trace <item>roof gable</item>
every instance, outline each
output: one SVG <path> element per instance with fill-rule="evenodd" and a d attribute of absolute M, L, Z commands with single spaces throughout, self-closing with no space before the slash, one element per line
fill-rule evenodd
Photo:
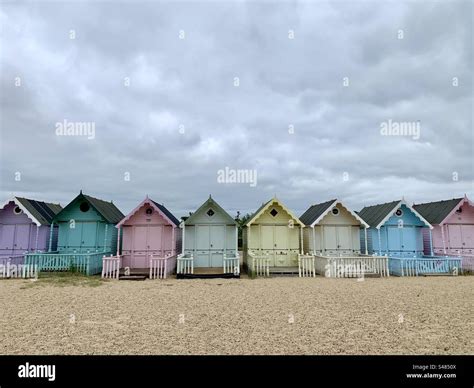
<path fill-rule="evenodd" d="M 365 207 L 357 214 L 370 226 L 378 229 L 384 225 L 387 221 L 394 213 L 398 208 L 404 205 L 417 217 L 428 227 L 433 228 L 431 224 L 420 214 L 411 206 L 403 199 L 402 200 L 366 207 Z"/>
<path fill-rule="evenodd" d="M 317 224 L 322 221 L 327 214 L 335 207 L 339 204 L 345 209 L 359 222 L 366 227 L 370 226 L 355 212 L 343 204 L 340 200 L 335 199 L 323 203 L 312 205 L 299 219 L 307 226 L 313 226 Z"/>
<path fill-rule="evenodd" d="M 279 205 L 293 220 L 301 226 L 303 227 L 305 226 L 303 222 L 297 217 L 282 203 L 275 197 L 260 206 L 257 210 L 250 218 L 245 225 L 249 226 L 253 223 L 265 212 L 269 209 L 269 207 L 275 204 Z"/>
<path fill-rule="evenodd" d="M 311 206 L 300 216 L 300 220 L 307 226 L 309 226 L 316 222 L 320 217 L 323 214 L 329 210 L 338 201 L 335 199 L 329 201 L 317 204 Z"/>
<path fill-rule="evenodd" d="M 7 201 L 2 207 L 2 208 L 10 202 L 14 202 L 36 225 L 50 225 L 54 217 L 62 210 L 62 206 L 60 204 L 56 204 L 19 197 L 13 197 L 13 199 Z"/>
<path fill-rule="evenodd" d="M 123 219 L 124 215 L 112 202 L 108 202 L 83 194 L 81 190 L 79 195 L 75 197 L 72 201 L 55 216 L 54 219 L 58 218 L 62 212 L 67 210 L 69 208 L 80 199 L 86 200 L 106 221 L 111 224 L 116 224 Z"/>
<path fill-rule="evenodd" d="M 227 222 L 238 225 L 234 218 L 229 215 L 210 195 L 209 198 L 193 213 L 184 221 L 184 225 L 192 225 L 195 221 L 200 215 L 208 210 L 208 207 L 212 207 L 218 210 L 223 215 Z"/>
<path fill-rule="evenodd" d="M 432 224 L 442 224 L 451 214 L 455 210 L 462 205 L 467 198 L 458 198 L 449 200 L 445 200 L 427 203 L 412 206 L 425 218 Z"/>
<path fill-rule="evenodd" d="M 146 205 L 152 206 L 168 223 L 175 226 L 179 226 L 179 222 L 173 214 L 167 210 L 165 206 L 154 201 L 146 197 L 143 201 L 118 223 L 115 227 L 120 227 L 137 213 L 141 209 Z"/>

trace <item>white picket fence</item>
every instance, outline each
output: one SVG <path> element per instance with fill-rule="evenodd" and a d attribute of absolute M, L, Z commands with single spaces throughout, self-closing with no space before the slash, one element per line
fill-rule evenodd
<path fill-rule="evenodd" d="M 176 258 L 176 256 L 172 256 L 171 254 L 165 257 L 156 257 L 150 256 L 150 268 L 149 279 L 166 279 L 170 271 L 173 270 L 174 265 L 174 261 Z"/>
<path fill-rule="evenodd" d="M 224 253 L 223 260 L 223 270 L 224 274 L 232 273 L 236 276 L 240 275 L 240 258 L 238 253 L 233 257 L 227 257 Z"/>
<path fill-rule="evenodd" d="M 268 254 L 257 254 L 253 252 L 247 252 L 250 259 L 250 269 L 253 275 L 258 276 L 270 277 L 270 258 Z"/>
<path fill-rule="evenodd" d="M 177 260 L 177 274 L 193 274 L 194 272 L 194 258 L 192 253 L 190 256 L 184 256 L 184 254 L 179 254 Z"/>
<path fill-rule="evenodd" d="M 121 256 L 112 256 L 112 255 L 108 257 L 106 256 L 103 257 L 103 263 L 101 277 L 105 279 L 114 279 L 118 280 L 119 279 L 119 275 L 121 264 Z"/>
<path fill-rule="evenodd" d="M 314 277 L 318 274 L 326 277 L 337 278 L 359 278 L 369 274 L 376 274 L 385 277 L 390 276 L 388 258 L 384 256 L 353 256 L 337 257 L 310 255 L 299 255 L 298 259 L 299 267 L 299 277 Z"/>
<path fill-rule="evenodd" d="M 315 277 L 316 275 L 315 256 L 311 255 L 306 255 L 300 254 L 298 255 L 299 277 Z"/>

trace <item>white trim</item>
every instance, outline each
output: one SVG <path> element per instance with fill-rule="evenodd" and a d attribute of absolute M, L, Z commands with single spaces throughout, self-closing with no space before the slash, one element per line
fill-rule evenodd
<path fill-rule="evenodd" d="M 168 223 L 174 227 L 178 227 L 177 226 L 172 220 L 167 217 L 165 213 L 161 211 L 158 206 L 156 206 L 154 202 L 150 199 L 147 196 L 141 203 L 128 214 L 114 227 L 119 228 L 127 221 L 133 216 L 146 204 L 147 204 L 160 214 L 164 219 L 168 221 Z"/>
<path fill-rule="evenodd" d="M 396 204 L 396 205 L 387 215 L 376 227 L 376 229 L 380 229 L 386 222 L 389 218 L 393 216 L 396 211 L 397 210 L 403 205 L 404 205 L 408 208 L 427 226 L 431 229 L 433 229 L 433 226 L 423 217 L 410 205 L 403 199 Z"/>
<path fill-rule="evenodd" d="M 4 203 L 1 206 L 1 210 L 11 202 L 14 202 L 16 206 L 17 206 L 22 210 L 24 214 L 28 216 L 29 219 L 33 221 L 37 226 L 48 225 L 50 224 L 44 224 L 42 223 L 31 214 L 21 203 L 17 198 L 18 197 L 12 197 L 14 198 L 8 200 Z"/>
<path fill-rule="evenodd" d="M 366 228 L 370 227 L 359 215 L 346 206 L 339 200 L 336 199 L 333 203 L 333 204 L 328 207 L 310 226 L 313 227 L 321 221 L 333 208 L 339 204 L 343 207 L 357 220 Z"/>
<path fill-rule="evenodd" d="M 247 221 L 246 226 L 250 226 L 253 223 L 270 207 L 275 203 L 279 206 L 295 221 L 302 227 L 305 227 L 306 225 L 300 221 L 298 217 L 297 217 L 282 203 L 275 197 L 274 198 L 267 202 L 265 206 L 256 214 L 249 220 Z"/>
<path fill-rule="evenodd" d="M 467 203 L 469 206 L 474 207 L 474 203 L 467 198 L 467 196 L 466 196 L 462 198 L 452 211 L 448 213 L 448 215 L 438 224 L 441 226 L 445 224 L 446 220 L 452 216 L 456 211 L 457 209 Z"/>

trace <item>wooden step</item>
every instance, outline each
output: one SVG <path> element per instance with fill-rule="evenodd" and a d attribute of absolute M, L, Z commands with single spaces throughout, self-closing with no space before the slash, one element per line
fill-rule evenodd
<path fill-rule="evenodd" d="M 299 275 L 299 271 L 298 267 L 270 267 L 269 271 L 271 276 L 297 276 Z"/>
<path fill-rule="evenodd" d="M 147 278 L 147 276 L 141 275 L 121 275 L 123 276 L 119 276 L 119 280 L 130 280 L 135 281 L 146 280 Z"/>
<path fill-rule="evenodd" d="M 419 273 L 419 275 L 424 276 L 456 276 L 451 273 L 447 272 L 443 273 L 431 273 L 427 272 L 425 273 Z"/>
<path fill-rule="evenodd" d="M 235 275 L 232 273 L 225 273 L 227 274 L 221 273 L 195 273 L 193 274 L 178 274 L 176 275 L 177 279 L 217 279 L 222 278 L 226 279 L 233 278 L 240 278 L 240 275 Z"/>

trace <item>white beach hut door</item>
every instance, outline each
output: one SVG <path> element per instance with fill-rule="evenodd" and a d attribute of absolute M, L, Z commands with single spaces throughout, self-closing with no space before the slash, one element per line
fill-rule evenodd
<path fill-rule="evenodd" d="M 350 227 L 346 226 L 340 226 L 336 228 L 337 230 L 337 245 L 338 253 L 345 254 L 350 254 L 351 252 L 351 242 Z"/>
<path fill-rule="evenodd" d="M 225 225 L 212 225 L 210 228 L 210 238 L 211 260 L 210 267 L 223 267 L 223 258 L 225 239 Z"/>
<path fill-rule="evenodd" d="M 323 228 L 324 244 L 325 253 L 330 255 L 335 254 L 337 254 L 337 234 L 336 227 L 332 226 L 324 226 Z"/>
<path fill-rule="evenodd" d="M 195 231 L 196 229 L 196 246 L 195 267 L 210 267 L 210 225 L 197 225 Z"/>
<path fill-rule="evenodd" d="M 448 225 L 449 245 L 450 249 L 462 249 L 462 240 L 461 229 L 461 225 Z"/>

